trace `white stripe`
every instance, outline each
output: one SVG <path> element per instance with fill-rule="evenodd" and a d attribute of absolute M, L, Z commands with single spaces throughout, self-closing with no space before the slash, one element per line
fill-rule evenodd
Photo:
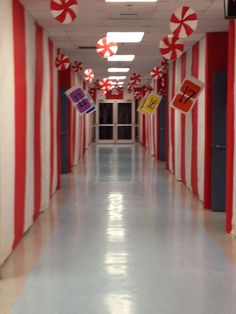
<path fill-rule="evenodd" d="M 14 71 L 14 55 L 13 30 L 12 1 L 6 0 L 2 0 L 0 3 L 0 27 L 1 33 L 0 56 L 0 71 L 5 75 L 0 75 L 0 97 L 1 101 L 0 110 L 0 264 L 4 261 L 11 252 L 14 239 L 14 201 L 15 197 L 14 193 L 15 187 L 15 120 Z"/>
<path fill-rule="evenodd" d="M 174 133 L 175 141 L 175 175 L 177 180 L 181 180 L 181 113 L 179 110 L 175 110 L 175 129 Z M 175 85 L 175 95 L 178 90 L 179 90 L 181 83 L 181 59 L 178 59 L 176 62 L 176 66 Z"/>
<path fill-rule="evenodd" d="M 233 178 L 233 199 L 232 218 L 232 229 L 231 233 L 234 234 L 236 234 L 236 179 L 235 175 L 236 163 L 236 136 L 234 136 L 234 162 L 233 169 L 234 173 L 232 173 Z M 236 113 L 236 81 L 234 77 L 234 116 Z M 234 62 L 234 73 L 236 76 L 236 38 L 234 38 L 235 51 Z M 234 117 L 234 134 L 236 134 L 236 130 L 235 119 Z M 235 32 L 236 30 L 236 23 L 235 25 Z"/>
<path fill-rule="evenodd" d="M 44 31 L 43 36 L 43 67 L 44 65 L 43 74 L 43 91 L 42 98 L 41 121 L 41 192 L 42 190 L 41 199 L 41 210 L 44 210 L 48 208 L 50 199 L 50 79 L 49 72 L 50 74 L 49 59 L 49 55 L 48 38 Z"/>
<path fill-rule="evenodd" d="M 57 184 L 58 169 L 57 164 L 58 157 L 57 154 L 57 125 L 58 99 L 58 72 L 55 66 L 54 69 L 54 149 L 54 166 L 53 164 L 54 169 L 53 173 L 54 173 L 52 185 L 52 193 L 56 192 Z M 57 55 L 57 50 L 58 49 L 54 48 L 54 57 L 53 59 L 54 61 Z"/>
<path fill-rule="evenodd" d="M 197 150 L 198 154 L 197 158 L 198 168 L 198 187 L 199 197 L 203 202 L 204 196 L 204 173 L 205 151 L 205 98 L 205 89 L 204 89 L 201 94 L 198 100 L 198 124 L 197 128 L 198 132 L 198 141 L 197 146 L 198 144 Z M 204 38 L 200 40 L 199 47 L 199 78 L 202 82 L 206 82 L 205 81 L 206 53 L 206 37 L 204 37 Z"/>
<path fill-rule="evenodd" d="M 186 185 L 191 189 L 192 189 L 191 180 L 191 171 L 192 151 L 192 111 L 187 114 L 186 113 L 185 124 L 185 167 L 186 181 Z M 187 75 L 191 75 L 192 57 L 192 49 L 189 49 L 187 52 L 186 69 L 186 73 Z"/>
<path fill-rule="evenodd" d="M 27 90 L 27 114 L 26 137 L 26 180 L 25 203 L 24 232 L 31 226 L 33 222 L 34 204 L 34 118 L 35 76 L 36 71 L 35 67 L 36 63 L 36 49 L 35 45 L 36 31 L 35 23 L 30 15 L 26 11 L 25 15 L 26 31 L 26 68 Z"/>
<path fill-rule="evenodd" d="M 169 101 L 168 106 L 169 124 L 169 147 L 168 152 L 169 150 L 169 156 L 166 157 L 169 158 L 169 169 L 172 173 L 173 172 L 172 161 L 172 151 L 171 134 L 172 130 L 171 121 L 171 112 L 172 94 L 172 89 L 173 71 L 173 62 L 170 62 L 169 67 Z"/>

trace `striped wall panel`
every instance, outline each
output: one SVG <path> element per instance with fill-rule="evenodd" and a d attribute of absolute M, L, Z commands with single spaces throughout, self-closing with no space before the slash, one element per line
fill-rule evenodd
<path fill-rule="evenodd" d="M 17 0 L 1 0 L 0 5 L 0 109 L 0 265 L 3 263 L 42 211 L 46 210 L 49 206 L 51 197 L 59 186 L 60 170 L 60 158 L 58 146 L 60 143 L 58 133 L 59 128 L 58 121 L 58 73 L 55 68 L 54 63 L 57 51 L 45 32 L 31 17 Z M 70 148 L 72 152 L 72 163 L 76 164 L 87 146 L 89 141 L 89 135 L 85 144 L 86 120 L 71 107 L 71 116 L 75 118 L 71 128 Z M 75 85 L 77 79 L 76 75 L 71 73 L 72 78 Z"/>

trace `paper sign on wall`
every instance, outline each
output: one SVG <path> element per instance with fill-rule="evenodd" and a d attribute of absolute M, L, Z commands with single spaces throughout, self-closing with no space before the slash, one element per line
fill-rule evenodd
<path fill-rule="evenodd" d="M 66 94 L 68 98 L 69 98 L 73 105 L 74 104 L 76 106 L 78 102 L 85 98 L 86 96 L 86 95 L 85 91 L 81 88 L 77 86 L 75 86 L 66 91 Z"/>
<path fill-rule="evenodd" d="M 176 109 L 181 111 L 181 112 L 186 114 L 187 113 L 192 109 L 197 100 L 200 95 L 201 92 L 205 85 L 204 83 L 197 79 L 193 77 L 187 77 L 183 82 L 179 91 L 175 96 L 172 101 L 172 107 Z"/>
<path fill-rule="evenodd" d="M 147 99 L 147 97 L 144 97 L 140 103 L 138 109 L 137 107 L 137 111 L 141 113 L 145 113 L 143 109 L 144 109 L 145 103 Z"/>
<path fill-rule="evenodd" d="M 157 109 L 159 106 L 162 99 L 162 96 L 155 94 L 150 94 L 147 98 L 147 99 L 144 104 L 143 110 L 145 110 L 143 111 L 150 114 L 154 114 Z"/>

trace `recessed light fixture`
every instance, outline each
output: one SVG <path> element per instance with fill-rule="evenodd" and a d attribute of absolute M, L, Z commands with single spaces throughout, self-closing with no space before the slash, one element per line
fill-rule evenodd
<path fill-rule="evenodd" d="M 107 2 L 156 2 L 159 0 L 104 0 Z"/>
<path fill-rule="evenodd" d="M 115 72 L 113 73 L 118 72 L 116 73 L 129 72 L 130 70 L 130 68 L 110 68 L 109 67 L 108 72 L 112 72 L 110 73 Z"/>
<path fill-rule="evenodd" d="M 144 34 L 144 32 L 108 32 L 107 34 L 107 38 L 108 42 L 125 43 L 138 43 L 142 41 Z"/>
<path fill-rule="evenodd" d="M 107 60 L 110 61 L 133 61 L 135 57 L 135 55 L 113 55 L 115 56 L 108 57 Z"/>
<path fill-rule="evenodd" d="M 126 78 L 126 76 L 109 76 L 108 78 L 111 80 L 125 80 Z"/>

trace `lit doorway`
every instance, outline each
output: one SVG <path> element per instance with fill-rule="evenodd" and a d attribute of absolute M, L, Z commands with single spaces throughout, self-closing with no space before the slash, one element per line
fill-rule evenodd
<path fill-rule="evenodd" d="M 98 103 L 98 108 L 96 118 L 96 143 L 108 143 L 115 144 L 113 143 L 122 144 L 131 144 L 135 142 L 135 106 L 134 102 L 130 101 L 106 101 Z"/>

